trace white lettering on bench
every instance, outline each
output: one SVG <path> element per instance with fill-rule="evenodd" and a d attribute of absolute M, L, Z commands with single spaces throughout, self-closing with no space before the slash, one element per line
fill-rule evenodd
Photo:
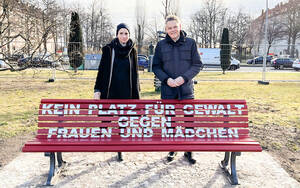
<path fill-rule="evenodd" d="M 236 138 L 238 138 L 239 137 L 238 132 L 238 130 L 236 129 L 230 129 L 226 130 L 228 131 L 228 137 L 231 138 L 232 138 L 232 136 Z"/>
<path fill-rule="evenodd" d="M 121 116 L 120 118 L 119 116 L 118 123 L 119 127 L 128 127 L 128 126 L 132 127 L 136 127 L 140 126 L 145 127 L 149 127 L 151 124 L 151 127 L 157 128 L 159 127 L 163 127 L 168 126 L 166 127 L 171 127 L 171 117 L 158 117 L 154 116 L 148 117 L 139 117 L 133 116 L 129 117 L 125 116 Z"/>
<path fill-rule="evenodd" d="M 207 128 L 187 129 L 182 129 L 182 127 L 177 127 L 176 126 L 176 131 L 174 134 L 174 131 L 175 129 L 171 128 L 162 128 L 161 131 L 161 137 L 172 138 L 176 138 L 180 137 L 185 138 L 192 138 L 196 136 L 196 137 L 201 138 L 233 138 L 231 137 L 239 138 L 238 131 L 237 129 L 214 128 L 210 129 L 211 128 Z"/>
<path fill-rule="evenodd" d="M 233 111 L 231 111 L 231 105 L 227 105 L 227 109 L 225 109 L 224 105 L 219 104 L 213 105 L 197 104 L 193 105 L 191 104 L 187 104 L 183 106 L 183 111 L 185 115 L 234 115 L 237 113 Z M 238 114 L 242 114 L 240 109 L 244 107 L 244 105 L 238 105 Z"/>
<path fill-rule="evenodd" d="M 235 115 L 236 113 L 231 111 L 231 105 L 229 103 L 227 106 L 228 111 L 227 109 L 227 115 Z"/>
<path fill-rule="evenodd" d="M 202 138 L 239 138 L 238 129 L 212 128 L 183 129 L 183 128 L 179 126 L 175 128 L 161 128 L 161 138 L 191 138 L 195 137 Z M 68 138 L 66 139 L 75 138 L 89 138 L 87 137 L 96 138 L 104 138 L 106 137 L 111 138 L 112 132 L 112 128 L 102 128 L 96 127 L 98 128 L 79 128 L 81 129 L 74 128 L 70 129 L 62 128 L 49 128 L 47 138 L 51 138 L 56 135 L 57 138 Z M 137 128 L 128 127 L 120 129 L 120 136 L 124 138 L 132 137 L 145 138 L 149 138 L 153 136 L 153 130 L 150 128 L 137 127 Z"/>
<path fill-rule="evenodd" d="M 52 110 L 51 109 L 54 104 L 43 104 L 42 107 L 43 111 L 42 109 L 42 114 L 45 115 L 46 113 L 51 114 L 52 114 Z M 46 109 L 48 110 L 45 110 Z"/>
<path fill-rule="evenodd" d="M 195 133 L 194 129 L 185 129 L 185 137 L 188 138 L 194 137 Z"/>
<path fill-rule="evenodd" d="M 89 104 L 89 108 L 88 113 L 90 116 L 93 112 L 92 108 L 93 109 L 98 109 L 98 105 L 96 104 Z M 99 109 L 100 107 L 101 106 L 102 109 L 102 105 L 100 105 L 99 104 Z"/>
<path fill-rule="evenodd" d="M 76 106 L 73 104 L 43 104 L 42 107 L 42 114 L 45 115 L 49 114 L 50 115 L 64 115 L 71 114 L 69 115 L 78 114 L 79 116 L 80 112 L 80 104 L 77 104 Z M 53 109 L 50 108 L 54 107 L 53 108 Z"/>
<path fill-rule="evenodd" d="M 216 129 L 206 129 L 206 134 L 208 138 L 211 138 L 211 135 L 213 135 L 215 139 L 217 137 L 217 133 L 216 135 L 217 131 Z"/>
<path fill-rule="evenodd" d="M 226 129 L 222 128 L 219 128 L 218 130 L 218 134 L 220 138 L 227 138 L 226 132 L 227 133 Z"/>
<path fill-rule="evenodd" d="M 61 135 L 63 138 L 67 138 L 68 130 L 64 128 L 60 128 L 58 129 L 57 138 L 61 138 Z"/>
<path fill-rule="evenodd" d="M 110 139 L 112 132 L 112 128 L 101 128 L 101 129 L 97 127 L 98 128 L 79 128 L 81 129 L 74 128 L 70 129 L 62 128 L 56 129 L 58 128 L 49 128 L 48 130 L 48 134 L 47 138 L 53 138 L 51 137 L 57 135 L 57 138 L 89 138 L 87 137 L 96 138 L 100 138 L 109 137 Z"/>
<path fill-rule="evenodd" d="M 120 110 L 119 109 L 119 114 L 122 114 L 123 116 L 124 112 L 123 108 L 124 110 L 127 105 L 123 104 L 117 104 L 117 106 Z"/>
<path fill-rule="evenodd" d="M 175 138 L 179 137 L 183 137 L 184 138 L 185 137 L 182 131 L 181 127 L 176 127 L 176 131 Z"/>
<path fill-rule="evenodd" d="M 128 104 L 128 108 L 129 106 L 131 110 L 128 110 L 127 113 L 129 115 L 134 115 L 137 113 L 133 111 L 132 110 L 136 109 L 136 105 L 134 104 Z"/>
<path fill-rule="evenodd" d="M 171 137 L 172 139 L 173 135 L 173 130 L 175 129 L 171 129 L 163 128 L 161 134 L 162 137 L 167 137 L 167 138 Z"/>
<path fill-rule="evenodd" d="M 52 135 L 55 135 L 55 132 L 57 132 L 57 128 L 49 128 L 48 130 L 48 134 L 47 138 L 51 138 Z"/>
<path fill-rule="evenodd" d="M 94 111 L 97 111 L 98 113 L 98 115 L 111 115 L 109 114 L 116 115 L 134 115 L 138 113 L 132 110 L 136 109 L 136 105 L 134 104 L 127 104 L 129 105 L 124 104 L 120 104 L 114 105 L 116 104 L 111 104 L 109 107 L 109 109 L 103 109 L 103 105 L 102 104 L 96 105 L 98 104 L 89 104 L 89 108 L 88 113 L 90 115 L 92 115 Z M 125 107 L 129 107 L 129 110 L 125 111 L 124 112 Z"/>
<path fill-rule="evenodd" d="M 242 114 L 242 113 L 241 109 L 245 107 L 245 105 L 234 105 L 237 109 L 238 107 L 238 114 Z"/>
<path fill-rule="evenodd" d="M 166 105 L 162 104 L 158 105 L 159 104 L 146 104 L 145 107 L 145 114 L 148 115 L 150 111 L 150 110 L 154 110 L 154 113 L 158 115 L 163 115 L 161 114 L 170 115 L 175 115 L 175 106 L 170 104 L 164 104 Z"/>
<path fill-rule="evenodd" d="M 139 137 L 139 138 L 143 137 L 148 138 L 153 136 L 153 130 L 149 128 L 127 128 L 125 129 L 121 129 L 120 132 L 120 136 L 124 138 L 127 138 L 131 136 L 132 137 Z M 126 135 L 125 133 L 126 131 Z"/>

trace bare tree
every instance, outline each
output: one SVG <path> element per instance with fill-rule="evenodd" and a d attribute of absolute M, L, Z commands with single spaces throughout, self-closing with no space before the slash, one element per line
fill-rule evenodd
<path fill-rule="evenodd" d="M 232 16 L 229 16 L 228 21 L 228 26 L 230 34 L 230 42 L 235 49 L 237 49 L 239 59 L 241 60 L 243 48 L 247 47 L 246 46 L 242 46 L 246 43 L 248 31 L 249 31 L 251 20 L 250 15 L 243 13 L 245 11 L 239 10 L 237 14 Z"/>
<path fill-rule="evenodd" d="M 104 4 L 104 1 L 102 0 L 101 1 L 93 0 L 91 5 L 88 7 L 91 7 L 91 10 L 83 12 L 80 15 L 82 19 L 81 24 L 83 28 L 84 33 L 84 37 L 87 49 L 92 51 L 93 52 L 99 51 L 100 49 L 112 39 L 112 24 L 110 20 L 110 15 L 108 14 Z"/>
<path fill-rule="evenodd" d="M 14 23 L 16 14 L 17 8 L 16 8 L 20 1 L 16 0 L 0 0 L 0 43 L 1 53 L 0 51 L 3 60 L 7 60 L 11 54 L 12 53 L 11 44 L 19 38 L 19 37 L 24 38 L 24 37 L 21 32 L 15 30 L 20 26 L 18 23 Z"/>
<path fill-rule="evenodd" d="M 136 1 L 136 22 L 135 33 L 135 37 L 137 44 L 137 50 L 139 55 L 142 51 L 143 44 L 144 40 L 144 34 L 146 23 L 146 12 L 145 1 L 137 0 Z"/>
<path fill-rule="evenodd" d="M 271 19 L 270 20 L 268 24 L 268 30 L 267 41 L 268 45 L 267 50 L 267 54 L 269 54 L 270 49 L 274 41 L 283 39 L 284 33 L 282 22 L 280 21 L 279 17 L 275 17 Z"/>
<path fill-rule="evenodd" d="M 224 26 L 226 15 L 227 9 L 222 5 L 222 1 L 214 0 L 205 0 L 204 5 L 201 7 L 199 11 L 192 15 L 192 22 L 190 26 L 189 25 L 189 29 L 196 38 L 197 41 L 202 43 L 202 47 L 207 47 L 211 48 L 216 47 L 216 43 L 220 40 L 220 36 L 222 29 Z"/>
<path fill-rule="evenodd" d="M 161 27 L 158 22 L 157 19 L 157 17 L 154 17 L 153 22 L 148 23 L 145 28 L 146 30 L 145 34 L 147 37 L 149 41 L 149 45 L 152 42 L 154 44 L 158 43 L 159 39 L 158 32 Z"/>
<path fill-rule="evenodd" d="M 12 51 L 14 54 L 21 53 L 27 56 L 31 57 L 30 63 L 32 60 L 32 58 L 38 54 L 43 54 L 42 60 L 46 56 L 52 56 L 55 62 L 55 55 L 57 48 L 57 32 L 60 25 L 57 18 L 59 11 L 61 11 L 56 4 L 55 0 L 33 0 L 21 1 L 17 0 L 13 2 L 4 0 L 0 3 L 6 7 L 3 9 L 6 15 L 6 20 L 7 32 L 4 37 L 1 33 L 1 45 L 8 45 L 9 47 L 7 51 L 1 53 L 5 60 L 9 60 L 9 55 L 10 57 Z M 6 65 L 7 63 L 10 68 L 7 70 L 15 71 L 20 70 L 24 70 L 30 66 L 21 66 L 23 67 L 18 66 L 13 62 L 6 61 Z M 8 12 L 5 11 L 9 10 L 11 16 L 7 16 Z M 14 23 L 13 27 L 11 27 L 12 20 Z M 8 38 L 13 39 L 8 42 Z M 6 40 L 6 44 L 2 42 Z M 51 49 L 48 48 L 52 45 Z"/>
<path fill-rule="evenodd" d="M 207 48 L 209 43 L 209 28 L 207 24 L 206 24 L 208 21 L 208 17 L 205 13 L 200 10 L 193 15 L 192 15 L 191 19 L 192 21 L 189 27 L 189 32 L 190 32 L 192 36 L 201 47 L 203 47 Z"/>
<path fill-rule="evenodd" d="M 223 23 L 223 18 L 225 17 L 227 9 L 223 7 L 222 1 L 214 0 L 206 0 L 205 2 L 204 11 L 206 12 L 208 20 L 207 25 L 208 23 L 209 31 L 209 46 L 210 48 L 215 47 L 216 42 L 219 40 L 221 31 L 222 29 L 221 23 Z"/>
<path fill-rule="evenodd" d="M 300 0 L 288 0 L 290 1 L 286 4 L 288 5 L 285 12 L 286 22 L 283 22 L 286 24 L 284 24 L 286 28 L 285 32 L 287 36 L 288 40 L 288 48 L 287 50 L 291 57 L 294 57 L 295 53 L 295 46 L 297 38 L 299 38 L 300 36 Z"/>
<path fill-rule="evenodd" d="M 162 3 L 164 10 L 162 13 L 162 14 L 165 20 L 168 15 L 175 15 L 179 16 L 180 12 L 179 11 L 179 0 L 162 0 Z"/>

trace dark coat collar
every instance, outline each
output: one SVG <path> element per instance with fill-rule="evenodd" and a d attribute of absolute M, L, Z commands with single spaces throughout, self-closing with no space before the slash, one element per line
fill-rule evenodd
<path fill-rule="evenodd" d="M 175 43 L 167 33 L 166 37 L 166 41 L 172 45 L 176 46 L 181 45 L 185 42 L 186 38 L 186 34 L 187 35 L 185 31 L 181 30 L 180 33 L 180 37 Z"/>

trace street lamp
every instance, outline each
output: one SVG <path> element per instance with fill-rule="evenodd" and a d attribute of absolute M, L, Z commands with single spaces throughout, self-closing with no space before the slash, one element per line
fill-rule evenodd
<path fill-rule="evenodd" d="M 264 39 L 265 43 L 264 48 L 264 52 L 263 65 L 262 76 L 262 80 L 257 82 L 260 84 L 268 85 L 270 83 L 266 81 L 265 80 L 266 65 L 267 61 L 267 40 L 268 24 L 268 0 L 266 0 L 266 10 L 265 15 L 266 13 L 265 24 L 265 34 Z"/>

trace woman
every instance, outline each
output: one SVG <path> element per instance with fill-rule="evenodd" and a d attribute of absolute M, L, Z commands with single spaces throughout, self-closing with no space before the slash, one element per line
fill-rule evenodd
<path fill-rule="evenodd" d="M 116 36 L 118 36 L 110 42 L 112 43 L 107 45 L 102 48 L 102 56 L 94 89 L 94 99 L 139 99 L 139 83 L 138 74 L 137 57 L 137 53 L 133 42 L 130 38 L 130 32 L 129 28 L 126 24 L 122 23 L 117 26 Z M 123 161 L 121 152 L 118 152 L 118 161 Z"/>

